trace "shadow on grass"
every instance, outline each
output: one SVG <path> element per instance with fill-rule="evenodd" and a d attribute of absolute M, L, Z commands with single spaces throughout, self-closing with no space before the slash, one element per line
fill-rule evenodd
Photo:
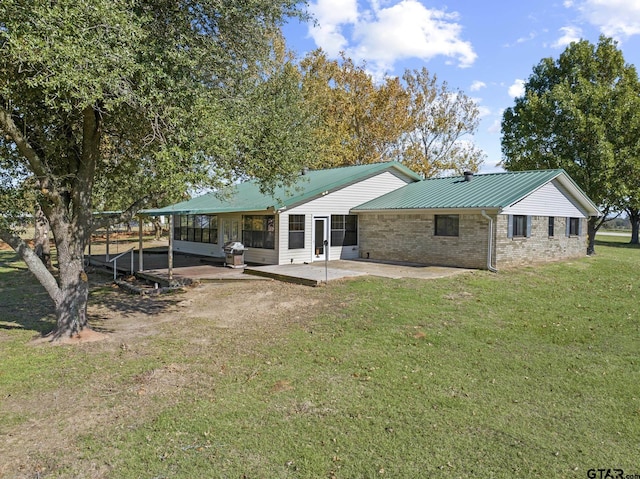
<path fill-rule="evenodd" d="M 54 304 L 48 294 L 21 260 L 13 251 L 0 250 L 0 330 L 31 330 L 45 336 L 55 328 Z M 152 316 L 162 312 L 180 300 L 174 297 L 149 298 L 128 294 L 113 286 L 109 275 L 98 272 L 90 272 L 89 315 L 89 324 L 94 330 L 107 333 L 115 331 L 109 324 L 113 318 L 132 317 L 138 315 L 147 315 Z"/>
<path fill-rule="evenodd" d="M 90 275 L 90 280 L 94 283 L 91 289 L 89 299 L 90 310 L 89 315 L 89 325 L 96 331 L 107 333 L 116 331 L 110 325 L 113 319 L 132 318 L 142 316 L 154 316 L 163 312 L 181 300 L 174 295 L 166 296 L 150 297 L 126 293 L 116 286 L 104 274 L 94 273 Z"/>
<path fill-rule="evenodd" d="M 0 251 L 0 330 L 12 330 L 17 329 L 32 330 L 44 336 L 52 331 L 55 325 L 54 306 L 51 299 L 25 265 L 13 251 Z"/>
<path fill-rule="evenodd" d="M 626 242 L 622 241 L 607 241 L 595 239 L 595 246 L 603 246 L 620 248 L 633 249 L 640 249 L 640 245 L 636 244 L 632 244 L 627 241 Z"/>

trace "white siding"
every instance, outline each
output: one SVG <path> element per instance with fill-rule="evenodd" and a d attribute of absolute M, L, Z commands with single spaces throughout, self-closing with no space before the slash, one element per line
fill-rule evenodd
<path fill-rule="evenodd" d="M 279 237 L 278 244 L 281 245 L 278 264 L 284 264 L 308 262 L 313 261 L 313 218 L 318 217 L 328 218 L 329 231 L 331 215 L 348 215 L 352 208 L 406 185 L 413 180 L 399 173 L 387 171 L 371 178 L 359 182 L 310 201 L 304 204 L 283 212 L 279 216 Z M 288 216 L 292 214 L 305 215 L 305 249 L 288 249 Z M 347 246 L 329 247 L 329 260 L 342 259 L 353 259 L 359 257 L 359 246 Z"/>
<path fill-rule="evenodd" d="M 177 252 L 198 255 L 216 257 L 223 257 L 224 253 L 220 244 L 215 244 L 194 242 L 174 240 L 173 247 L 174 251 Z"/>
<path fill-rule="evenodd" d="M 537 190 L 520 201 L 502 211 L 503 214 L 527 215 L 538 216 L 573 217 L 583 218 L 587 217 L 584 211 L 579 205 L 558 182 L 552 181 Z"/>

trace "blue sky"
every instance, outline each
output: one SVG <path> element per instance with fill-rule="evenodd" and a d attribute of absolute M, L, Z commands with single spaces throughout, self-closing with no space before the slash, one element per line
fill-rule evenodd
<path fill-rule="evenodd" d="M 640 67 L 640 0 L 494 0 L 487 2 L 472 0 L 310 0 L 310 10 L 316 20 L 316 25 L 290 23 L 284 29 L 289 47 L 301 56 L 320 46 L 332 58 L 336 58 L 341 50 L 357 62 L 365 61 L 370 72 L 378 78 L 384 75 L 401 76 L 406 68 L 417 69 L 425 67 L 453 90 L 460 89 L 477 102 L 482 117 L 480 127 L 473 140 L 487 155 L 481 172 L 500 171 L 496 164 L 501 160 L 500 143 L 500 122 L 504 109 L 513 105 L 515 97 L 522 93 L 522 84 L 543 57 L 557 57 L 571 41 L 583 39 L 596 43 L 601 33 L 617 40 L 627 62 Z"/>

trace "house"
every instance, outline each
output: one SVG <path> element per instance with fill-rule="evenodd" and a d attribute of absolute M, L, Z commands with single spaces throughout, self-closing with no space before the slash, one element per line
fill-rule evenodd
<path fill-rule="evenodd" d="M 396 161 L 305 172 L 298 177 L 293 187 L 276 189 L 272 194 L 262 194 L 257 182 L 251 181 L 235 185 L 222 196 L 212 193 L 163 208 L 142 212 L 148 215 L 173 215 L 173 251 L 215 257 L 224 257 L 224 244 L 230 241 L 241 241 L 248 249 L 245 254 L 245 262 L 265 264 L 284 264 L 323 261 L 327 259 L 352 259 L 360 256 L 360 239 L 357 215 L 351 214 L 351 209 L 384 194 L 421 180 L 420 176 Z"/>
<path fill-rule="evenodd" d="M 353 208 L 350 212 L 358 215 L 361 256 L 378 260 L 393 260 L 493 270 L 502 267 L 534 262 L 558 260 L 584 256 L 586 252 L 587 219 L 591 216 L 600 216 L 598 208 L 562 169 L 482 174 L 429 179 L 411 184 Z"/>
<path fill-rule="evenodd" d="M 565 259 L 584 256 L 586 251 L 587 218 L 600 215 L 597 207 L 562 169 L 482 174 L 421 180 L 419 176 L 397 161 L 305 172 L 290 189 L 280 188 L 270 195 L 261 193 L 258 184 L 252 181 L 235 185 L 229 196 L 210 194 L 157 210 L 147 210 L 145 214 L 173 216 L 173 250 L 179 252 L 224 258 L 224 243 L 240 240 L 248 249 L 244 257 L 247 262 L 263 264 L 286 264 L 341 259 L 367 258 L 373 260 L 410 262 L 491 270 L 501 267 L 526 263 Z"/>

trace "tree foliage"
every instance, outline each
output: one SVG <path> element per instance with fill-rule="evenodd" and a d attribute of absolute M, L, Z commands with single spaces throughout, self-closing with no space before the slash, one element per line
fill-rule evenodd
<path fill-rule="evenodd" d="M 420 70 L 406 71 L 403 77 L 410 100 L 410 109 L 411 127 L 406 137 L 406 146 L 403 153 L 404 163 L 426 177 L 436 176 L 448 171 L 453 171 L 461 174 L 465 171 L 477 172 L 484 158 L 484 152 L 466 139 L 474 134 L 479 124 L 479 112 L 476 102 L 461 91 L 450 91 L 446 82 L 439 83 L 436 75 L 430 75 L 425 67 Z"/>
<path fill-rule="evenodd" d="M 387 78 L 378 86 L 363 65 L 357 65 L 343 54 L 340 60 L 329 60 L 323 50 L 319 49 L 310 53 L 301 62 L 303 92 L 308 107 L 314 118 L 313 138 L 317 148 L 318 159 L 312 166 L 317 168 L 374 163 L 399 158 L 398 140 L 409 128 L 408 105 L 408 96 L 397 78 Z"/>
<path fill-rule="evenodd" d="M 620 201 L 625 195 L 625 175 L 638 160 L 638 134 L 628 127 L 637 123 L 639 83 L 636 68 L 625 63 L 622 53 L 612 39 L 601 37 L 596 46 L 585 40 L 570 44 L 558 59 L 546 58 L 539 63 L 526 83 L 524 96 L 516 99 L 515 106 L 504 111 L 502 125 L 502 138 L 503 166 L 508 170 L 564 168 L 592 200 L 601 207 L 605 218 L 610 211 L 620 207 Z M 592 217 L 589 221 L 589 240 L 588 253 L 594 253 L 595 235 L 603 220 Z"/>
<path fill-rule="evenodd" d="M 54 337 L 76 333 L 86 326 L 87 282 L 83 267 L 83 250 L 93 225 L 92 210 L 118 197 L 118 208 L 130 207 L 129 213 L 153 199 L 158 200 L 191 187 L 214 187 L 248 175 L 260 179 L 265 189 L 287 181 L 306 161 L 306 143 L 296 68 L 285 61 L 275 67 L 275 54 L 281 43 L 278 26 L 289 15 L 304 16 L 295 0 L 181 0 L 170 2 L 139 0 L 20 1 L 4 0 L 0 3 L 0 167 L 2 183 L 0 187 L 0 237 L 19 252 L 53 299 L 58 320 Z M 33 252 L 16 236 L 14 226 L 28 194 L 34 195 L 51 226 L 57 249 L 59 271 L 55 277 L 32 261 Z"/>
<path fill-rule="evenodd" d="M 483 153 L 469 141 L 465 143 L 465 137 L 473 135 L 478 127 L 479 113 L 476 103 L 460 91 L 450 91 L 446 83 L 439 83 L 436 76 L 430 76 L 426 69 L 405 72 L 403 78 L 387 77 L 377 84 L 364 65 L 357 65 L 343 54 L 339 60 L 329 60 L 323 50 L 316 50 L 305 57 L 301 63 L 304 96 L 314 121 L 313 136 L 315 144 L 319 145 L 315 167 L 324 167 L 400 160 L 425 177 L 441 175 L 451 171 L 461 172 L 465 170 L 477 171 L 483 159 Z"/>

